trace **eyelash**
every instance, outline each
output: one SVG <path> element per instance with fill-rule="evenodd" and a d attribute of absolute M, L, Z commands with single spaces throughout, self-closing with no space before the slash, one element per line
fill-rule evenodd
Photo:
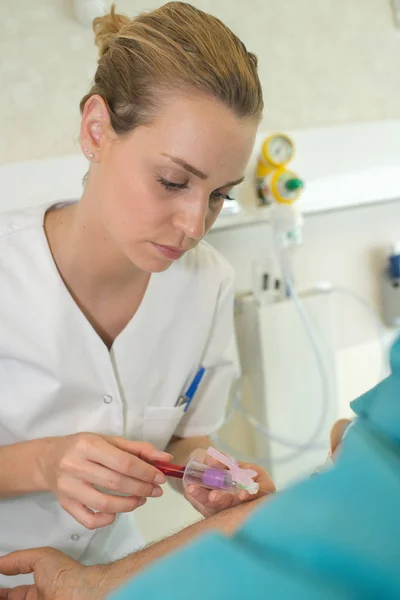
<path fill-rule="evenodd" d="M 182 190 L 187 189 L 187 183 L 180 184 L 182 183 L 176 183 L 168 181 L 161 177 L 158 177 L 157 180 L 163 187 L 169 191 Z M 219 201 L 222 199 L 227 200 L 233 200 L 233 198 L 227 194 L 223 194 L 220 192 L 213 192 L 212 196 Z"/>

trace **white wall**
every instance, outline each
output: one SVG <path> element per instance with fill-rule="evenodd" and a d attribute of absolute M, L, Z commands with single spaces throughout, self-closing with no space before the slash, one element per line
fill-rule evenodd
<path fill-rule="evenodd" d="M 336 284 L 352 289 L 369 301 L 376 308 L 380 311 L 379 279 L 391 243 L 400 237 L 400 200 L 387 203 L 353 208 L 345 210 L 306 216 L 304 228 L 304 243 L 297 249 L 295 259 L 295 272 L 299 287 L 306 287 L 322 280 L 329 280 Z M 252 268 L 254 262 L 269 254 L 271 248 L 269 223 L 261 223 L 238 228 L 212 232 L 208 236 L 210 242 L 225 254 L 235 266 L 237 279 L 236 283 L 238 291 L 250 290 L 252 286 Z M 340 324 L 338 335 L 340 347 L 353 346 L 376 338 L 376 331 L 369 317 L 358 304 L 345 297 L 338 297 Z"/>
<path fill-rule="evenodd" d="M 384 119 L 400 117 L 400 79 L 398 69 L 398 58 L 400 54 L 400 36 L 393 23 L 389 0 L 217 0 L 193 0 L 193 4 L 223 19 L 259 57 L 266 106 L 263 130 L 310 127 L 323 124 Z M 0 108 L 0 162 L 23 160 L 76 153 L 79 128 L 78 100 L 86 93 L 94 73 L 96 56 L 92 32 L 75 21 L 71 13 L 72 0 L 1 0 L 2 16 L 0 23 L 0 77 L 1 85 Z M 160 0 L 117 0 L 117 9 L 131 15 L 161 5 Z"/>

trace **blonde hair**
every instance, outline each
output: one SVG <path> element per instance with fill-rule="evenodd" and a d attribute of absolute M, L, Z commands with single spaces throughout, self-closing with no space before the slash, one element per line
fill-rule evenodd
<path fill-rule="evenodd" d="M 108 108 L 113 129 L 118 134 L 128 133 L 139 125 L 149 122 L 162 101 L 163 95 L 177 91 L 197 90 L 219 100 L 239 117 L 253 117 L 260 120 L 263 108 L 262 92 L 257 70 L 257 57 L 246 50 L 245 45 L 218 19 L 184 2 L 170 2 L 152 12 L 141 14 L 132 20 L 116 13 L 114 4 L 109 14 L 95 19 L 93 23 L 96 44 L 99 49 L 99 58 L 93 86 L 81 101 L 80 108 L 82 112 L 86 102 L 92 95 L 97 94 L 102 97 Z"/>

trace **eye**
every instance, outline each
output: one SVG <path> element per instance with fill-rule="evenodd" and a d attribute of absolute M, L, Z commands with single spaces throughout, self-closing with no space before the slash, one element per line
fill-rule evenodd
<path fill-rule="evenodd" d="M 179 183 L 173 182 L 167 180 L 162 177 L 158 177 L 157 180 L 163 187 L 169 191 L 171 191 L 187 189 L 187 182 L 183 183 Z"/>
<path fill-rule="evenodd" d="M 180 183 L 174 182 L 167 180 L 160 176 L 156 179 L 166 190 L 170 191 L 183 190 L 188 188 L 188 182 Z M 215 205 L 219 204 L 223 200 L 234 200 L 229 194 L 225 194 L 220 191 L 216 190 L 211 194 L 210 199 L 210 203 Z"/>
<path fill-rule="evenodd" d="M 217 191 L 214 191 L 211 196 L 212 199 L 213 197 L 216 201 L 220 201 L 221 199 L 226 200 L 231 200 L 235 199 L 228 194 L 225 194 L 221 192 Z"/>

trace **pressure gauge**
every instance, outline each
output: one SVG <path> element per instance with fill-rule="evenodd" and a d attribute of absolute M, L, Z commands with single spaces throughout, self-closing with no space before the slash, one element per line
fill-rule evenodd
<path fill-rule="evenodd" d="M 262 147 L 262 155 L 265 161 L 277 167 L 287 164 L 293 157 L 294 153 L 294 144 L 290 138 L 283 134 L 274 134 L 266 139 Z"/>

